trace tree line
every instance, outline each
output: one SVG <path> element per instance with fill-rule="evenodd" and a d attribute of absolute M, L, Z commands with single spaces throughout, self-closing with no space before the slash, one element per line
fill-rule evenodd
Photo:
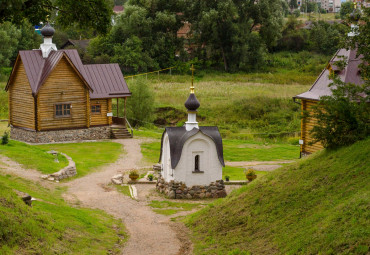
<path fill-rule="evenodd" d="M 55 26 L 56 32 L 53 40 L 60 46 L 68 39 L 92 39 L 86 51 L 79 50 L 84 63 L 96 63 L 117 62 L 125 72 L 132 73 L 154 70 L 180 64 L 190 60 L 205 68 L 209 68 L 231 72 L 260 70 L 265 66 L 271 52 L 282 51 L 298 51 L 307 50 L 330 55 L 337 50 L 341 37 L 347 33 L 348 26 L 336 23 L 314 22 L 309 29 L 301 29 L 304 25 L 292 17 L 284 21 L 289 9 L 288 3 L 284 0 L 229 0 L 207 1 L 181 0 L 133 0 L 123 1 L 101 0 L 88 1 L 58 0 L 6 0 L 0 7 L 0 31 L 2 35 L 0 41 L 4 47 L 0 47 L 0 66 L 9 66 L 14 60 L 18 50 L 37 48 L 41 39 L 30 32 L 32 29 L 30 25 L 49 20 Z M 114 17 L 112 10 L 113 5 L 125 2 L 125 9 L 123 14 Z M 186 36 L 180 37 L 176 34 L 184 25 L 190 28 Z M 19 38 L 18 33 L 24 33 Z"/>

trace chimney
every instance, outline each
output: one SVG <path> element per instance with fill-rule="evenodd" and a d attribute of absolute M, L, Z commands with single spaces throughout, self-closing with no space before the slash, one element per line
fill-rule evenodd
<path fill-rule="evenodd" d="M 47 23 L 41 30 L 41 34 L 42 34 L 44 38 L 44 42 L 40 45 L 40 50 L 41 48 L 43 58 L 47 58 L 52 50 L 58 51 L 57 50 L 56 45 L 52 43 L 52 38 L 53 36 L 55 31 L 54 28 L 49 25 L 49 23 Z"/>

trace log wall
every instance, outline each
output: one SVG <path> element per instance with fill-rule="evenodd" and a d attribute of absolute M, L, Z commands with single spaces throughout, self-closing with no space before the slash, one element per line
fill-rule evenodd
<path fill-rule="evenodd" d="M 312 153 L 317 151 L 323 149 L 323 147 L 321 143 L 315 143 L 311 145 L 310 144 L 313 140 L 312 136 L 311 136 L 310 132 L 317 123 L 317 119 L 313 118 L 309 118 L 307 117 L 302 119 L 301 126 L 301 138 L 303 141 L 303 145 L 301 145 L 301 152 L 306 153 Z M 317 102 L 312 100 L 302 100 L 302 109 L 303 111 L 312 112 L 312 107 L 317 104 Z"/>
<path fill-rule="evenodd" d="M 12 82 L 9 87 L 9 120 L 11 125 L 35 130 L 35 112 L 34 97 L 32 96 L 32 92 L 25 70 L 24 66 L 20 58 L 19 62 L 15 68 L 14 78 Z"/>
<path fill-rule="evenodd" d="M 112 112 L 112 108 L 111 99 L 91 99 L 90 102 L 90 109 L 92 105 L 100 105 L 101 107 L 101 113 L 99 114 L 91 112 L 91 126 L 103 125 L 107 125 L 112 123 L 112 117 L 107 117 L 107 113 L 110 112 Z"/>
<path fill-rule="evenodd" d="M 89 91 L 75 70 L 65 57 L 63 57 L 41 87 L 37 97 L 38 121 L 38 131 L 45 130 L 69 128 L 74 128 L 89 127 L 90 121 L 89 103 Z M 71 112 L 70 116 L 66 117 L 55 116 L 55 104 L 71 104 Z"/>

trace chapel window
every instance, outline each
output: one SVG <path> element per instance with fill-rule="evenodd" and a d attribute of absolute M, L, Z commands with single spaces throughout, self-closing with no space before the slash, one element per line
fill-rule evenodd
<path fill-rule="evenodd" d="M 199 155 L 196 155 L 195 158 L 195 166 L 194 171 L 200 171 L 199 166 L 199 162 L 200 158 Z"/>

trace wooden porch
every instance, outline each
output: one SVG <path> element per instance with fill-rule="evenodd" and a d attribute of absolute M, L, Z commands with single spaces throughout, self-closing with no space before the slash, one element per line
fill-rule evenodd
<path fill-rule="evenodd" d="M 112 110 L 113 115 L 112 118 L 112 123 L 111 128 L 112 134 L 112 138 L 117 139 L 123 139 L 132 138 L 133 136 L 133 130 L 131 126 L 126 117 L 126 103 L 127 97 L 122 98 L 124 99 L 123 104 L 122 101 L 120 103 L 120 98 L 116 98 L 116 105 L 112 104 L 112 108 L 116 108 Z M 123 109 L 120 109 L 120 105 L 122 108 L 121 104 L 123 107 Z"/>

